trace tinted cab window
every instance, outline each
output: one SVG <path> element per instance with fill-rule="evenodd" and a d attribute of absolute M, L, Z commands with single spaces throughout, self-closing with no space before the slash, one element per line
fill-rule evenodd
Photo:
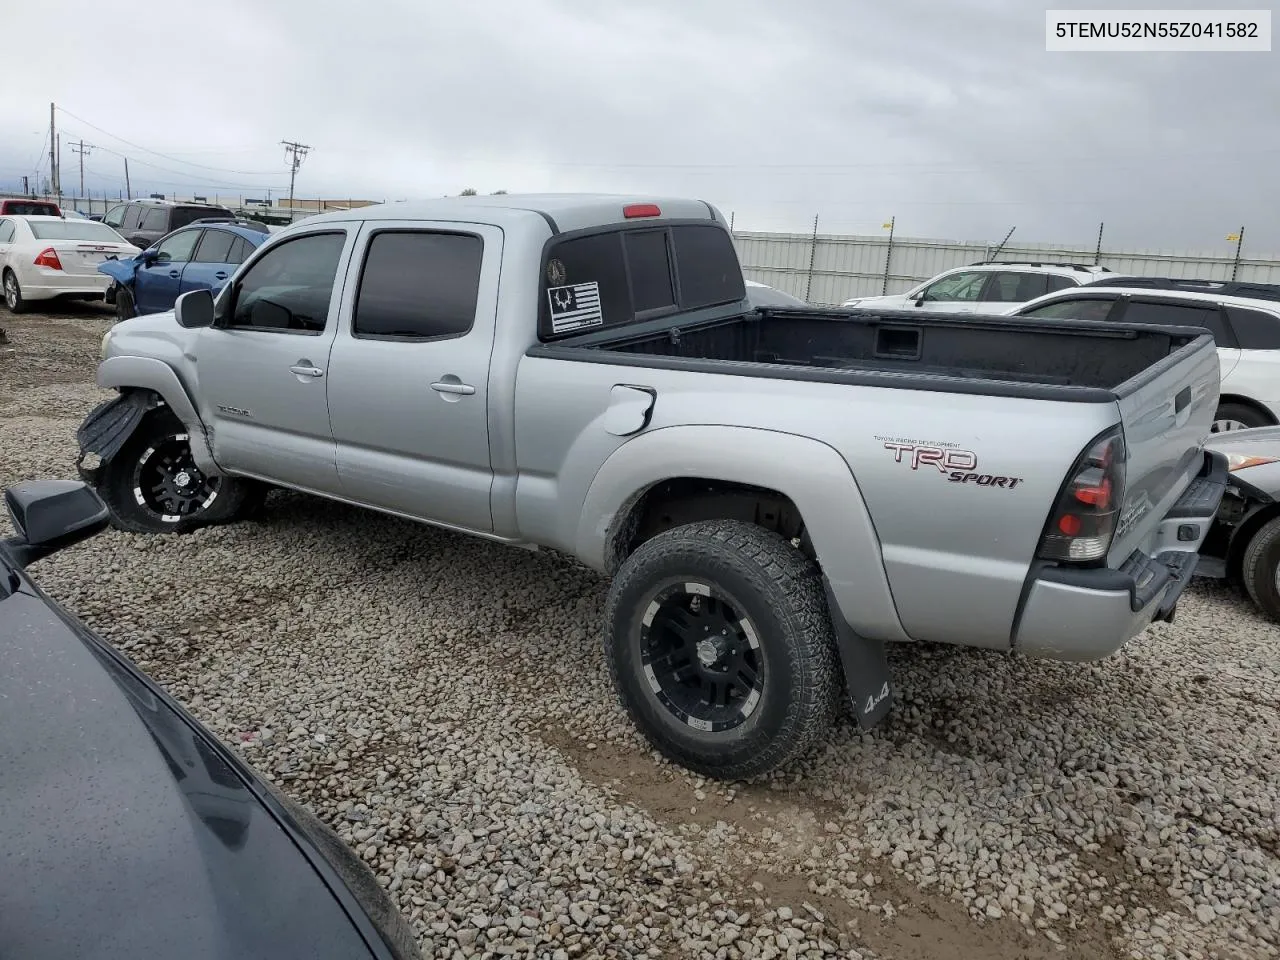
<path fill-rule="evenodd" d="M 560 240 L 549 248 L 544 268 L 541 333 L 544 339 L 598 327 L 613 327 L 670 313 L 742 301 L 746 296 L 745 282 L 730 235 L 722 226 L 708 223 L 664 225 L 598 232 Z"/>
<path fill-rule="evenodd" d="M 345 240 L 345 233 L 307 234 L 282 243 L 265 252 L 247 271 L 235 286 L 231 304 L 233 310 L 228 324 L 233 327 L 291 333 L 319 333 L 326 326 L 337 267 Z"/>
<path fill-rule="evenodd" d="M 357 338 L 436 339 L 463 335 L 471 329 L 476 316 L 484 242 L 476 235 L 411 231 L 381 231 L 372 237 L 361 273 L 352 331 Z"/>

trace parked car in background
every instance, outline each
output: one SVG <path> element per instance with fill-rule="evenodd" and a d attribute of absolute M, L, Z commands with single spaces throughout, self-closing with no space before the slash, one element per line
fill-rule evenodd
<path fill-rule="evenodd" d="M 1227 455 L 1230 481 L 1209 536 L 1201 548 L 1201 560 L 1196 572 L 1205 577 L 1223 578 L 1245 590 L 1253 602 L 1271 619 L 1280 622 L 1280 426 L 1231 431 L 1212 438 L 1206 446 Z"/>
<path fill-rule="evenodd" d="M 1100 660 L 1174 610 L 1223 492 L 1226 466 L 1201 450 L 1218 400 L 1218 362 L 1211 336 L 1201 329 L 937 315 L 751 305 L 725 215 L 696 199 L 558 195 L 471 197 L 365 207 L 303 220 L 269 239 L 240 267 L 218 300 L 202 289 L 181 295 L 173 312 L 121 321 L 104 336 L 96 384 L 119 392 L 90 413 L 78 431 L 81 475 L 103 494 L 119 527 L 141 533 L 177 533 L 242 517 L 269 483 L 511 544 L 561 550 L 610 578 L 602 647 L 625 708 L 654 746 L 679 763 L 716 778 L 742 779 L 786 764 L 824 737 L 844 690 L 862 727 L 875 726 L 893 704 L 885 642 L 942 642 L 1062 660 Z"/>
<path fill-rule="evenodd" d="M 140 249 L 145 249 L 171 232 L 201 219 L 214 217 L 235 220 L 233 212 L 225 206 L 152 199 L 139 199 L 120 203 L 109 208 L 103 218 L 103 222 L 119 231 L 123 236 Z"/>
<path fill-rule="evenodd" d="M 1220 363 L 1221 396 L 1212 429 L 1214 433 L 1280 424 L 1280 287 L 1272 291 L 1273 300 L 1188 289 L 1188 282 L 1155 280 L 1139 285 L 1090 284 L 1082 288 L 1048 295 L 1012 311 L 1018 317 L 1061 318 L 1143 324 L 1196 326 L 1208 329 L 1216 341 Z M 1225 285 L 1237 291 L 1248 285 Z"/>
<path fill-rule="evenodd" d="M 171 309 L 178 296 L 190 290 L 208 289 L 217 294 L 239 264 L 269 236 L 263 225 L 245 221 L 210 220 L 179 229 L 129 260 L 108 260 L 98 265 L 98 271 L 112 280 L 107 299 L 115 304 L 117 316 L 122 319 Z"/>
<path fill-rule="evenodd" d="M 950 313 L 1001 312 L 1054 291 L 1075 287 L 1104 276 L 1111 271 L 1102 266 L 1059 263 L 990 261 L 949 270 L 903 293 L 883 296 L 853 298 L 844 302 L 841 306 L 874 309 L 920 309 L 925 311 Z"/>
<path fill-rule="evenodd" d="M 132 257 L 140 251 L 103 223 L 57 216 L 0 216 L 0 280 L 6 305 L 12 313 L 22 313 L 30 302 L 59 298 L 79 300 L 102 300 L 110 281 L 98 272 L 98 266 L 109 257 Z"/>
<path fill-rule="evenodd" d="M 806 301 L 770 286 L 749 280 L 745 280 L 747 300 L 754 306 L 763 307 L 771 306 L 780 307 L 791 306 L 808 307 Z"/>
<path fill-rule="evenodd" d="M 54 202 L 31 199 L 0 199 L 0 216 L 61 216 L 62 212 L 59 206 Z"/>

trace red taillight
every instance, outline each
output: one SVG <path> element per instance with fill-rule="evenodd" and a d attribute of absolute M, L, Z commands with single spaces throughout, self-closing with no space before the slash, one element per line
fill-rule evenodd
<path fill-rule="evenodd" d="M 61 271 L 63 268 L 55 248 L 50 247 L 43 250 L 33 261 L 34 265 L 41 266 Z"/>
<path fill-rule="evenodd" d="M 1117 525 L 1125 478 L 1125 455 L 1122 435 L 1116 428 L 1093 441 L 1076 462 L 1061 491 L 1037 553 L 1041 559 L 1071 562 L 1091 562 L 1104 558 L 1109 550 Z"/>
<path fill-rule="evenodd" d="M 654 204 L 645 204 L 633 204 L 625 206 L 623 212 L 624 218 L 630 219 L 637 218 L 657 217 L 661 216 L 660 208 Z"/>

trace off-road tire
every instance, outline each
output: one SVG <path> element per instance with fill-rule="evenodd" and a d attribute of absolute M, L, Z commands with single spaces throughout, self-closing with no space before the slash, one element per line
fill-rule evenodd
<path fill-rule="evenodd" d="M 1246 429 L 1273 425 L 1272 421 L 1265 415 L 1253 407 L 1248 405 L 1228 402 L 1219 405 L 1214 416 L 1214 423 L 1221 421 L 1236 421 L 1244 424 Z"/>
<path fill-rule="evenodd" d="M 645 542 L 621 563 L 609 590 L 604 623 L 606 661 L 624 708 L 653 747 L 675 762 L 704 776 L 727 780 L 748 778 L 770 772 L 805 754 L 835 721 L 843 679 L 818 566 L 781 536 L 743 521 L 717 520 L 678 526 Z M 681 720 L 656 694 L 644 669 L 644 617 L 656 595 L 686 579 L 710 585 L 750 622 L 763 652 L 764 678 L 758 705 L 741 725 L 719 732 L 704 732 Z"/>
<path fill-rule="evenodd" d="M 158 513 L 139 503 L 134 492 L 134 471 L 145 452 L 157 442 L 174 435 L 185 433 L 187 429 L 170 410 L 162 408 L 149 411 L 119 451 L 101 466 L 96 485 L 97 491 L 107 505 L 112 525 L 118 529 L 136 533 L 186 533 L 201 527 L 231 522 L 254 511 L 265 495 L 265 486 L 226 476 L 217 479 L 217 496 L 208 507 L 175 522 L 166 522 Z"/>
<path fill-rule="evenodd" d="M 21 314 L 27 311 L 27 305 L 25 299 L 22 295 L 19 281 L 11 269 L 5 269 L 0 278 L 0 297 L 9 311 L 14 314 Z"/>
<path fill-rule="evenodd" d="M 115 294 L 115 309 L 117 321 L 121 321 L 133 318 L 136 312 L 135 303 L 132 293 L 127 288 L 118 287 Z"/>
<path fill-rule="evenodd" d="M 1255 604 L 1272 620 L 1280 622 L 1280 590 L 1277 590 L 1276 573 L 1280 563 L 1280 516 L 1267 522 L 1255 532 L 1245 549 L 1242 559 L 1241 575 L 1246 591 Z"/>

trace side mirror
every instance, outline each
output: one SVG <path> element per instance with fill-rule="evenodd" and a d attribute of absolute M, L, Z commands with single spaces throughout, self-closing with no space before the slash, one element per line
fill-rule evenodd
<path fill-rule="evenodd" d="M 144 265 L 149 266 L 157 261 L 159 254 L 157 249 L 145 249 L 137 257 Z"/>
<path fill-rule="evenodd" d="M 176 300 L 174 309 L 177 322 L 180 326 L 190 329 L 212 326 L 214 321 L 214 300 L 211 291 L 207 289 L 196 289 L 180 295 Z"/>
<path fill-rule="evenodd" d="M 83 482 L 66 480 L 42 480 L 17 483 L 5 491 L 6 506 L 17 535 L 1 542 L 17 566 L 22 567 L 97 534 L 108 526 L 109 518 L 106 506 L 97 494 Z"/>

